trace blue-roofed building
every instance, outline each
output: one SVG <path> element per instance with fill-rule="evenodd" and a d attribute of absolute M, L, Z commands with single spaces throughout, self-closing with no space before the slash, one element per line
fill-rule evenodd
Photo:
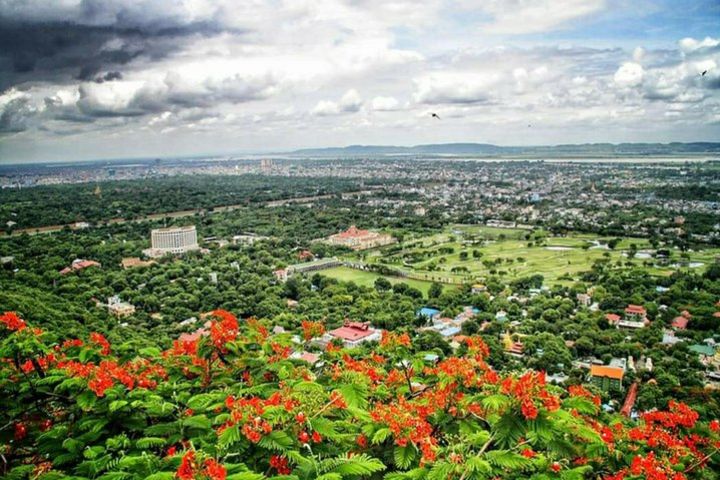
<path fill-rule="evenodd" d="M 447 327 L 439 332 L 442 336 L 448 338 L 453 337 L 461 333 L 461 328 L 457 327 Z"/>
<path fill-rule="evenodd" d="M 416 312 L 416 316 L 419 317 L 425 317 L 431 320 L 435 319 L 437 317 L 441 314 L 440 310 L 434 308 L 428 307 L 422 307 Z"/>

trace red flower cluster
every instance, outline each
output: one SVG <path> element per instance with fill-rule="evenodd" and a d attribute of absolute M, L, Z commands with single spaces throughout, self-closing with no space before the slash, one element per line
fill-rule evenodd
<path fill-rule="evenodd" d="M 261 324 L 256 318 L 251 318 L 246 321 L 248 327 L 251 332 L 255 332 L 260 338 L 258 340 L 263 341 L 269 337 L 269 332 L 266 327 Z"/>
<path fill-rule="evenodd" d="M 655 453 L 651 451 L 645 457 L 638 455 L 634 457 L 630 469 L 630 473 L 634 476 L 642 475 L 649 480 L 679 480 L 687 478 L 683 474 L 674 470 L 671 465 L 665 465 L 655 457 Z"/>
<path fill-rule="evenodd" d="M 288 358 L 292 352 L 292 348 L 288 346 L 283 346 L 276 342 L 272 342 L 270 346 L 274 354 L 270 356 L 268 360 L 269 363 L 274 363 L 284 359 Z"/>
<path fill-rule="evenodd" d="M 151 389 L 155 388 L 158 380 L 166 378 L 167 374 L 162 366 L 153 364 L 148 360 L 142 359 L 122 365 L 110 360 L 104 360 L 97 366 L 91 363 L 84 364 L 73 360 L 58 362 L 57 367 L 67 371 L 72 376 L 82 378 L 89 378 L 88 387 L 99 397 L 104 396 L 106 390 L 114 386 L 116 381 L 130 390 L 136 387 Z"/>
<path fill-rule="evenodd" d="M 501 391 L 506 394 L 511 394 L 520 402 L 521 412 L 525 418 L 531 420 L 536 418 L 539 412 L 538 408 L 535 402 L 537 399 L 541 400 L 543 405 L 547 410 L 552 411 L 557 410 L 560 406 L 560 402 L 558 397 L 548 392 L 545 387 L 545 376 L 544 372 L 539 372 L 529 371 L 517 379 L 513 377 L 508 377 L 501 383 Z"/>
<path fill-rule="evenodd" d="M 217 433 L 219 434 L 226 429 L 237 424 L 241 424 L 241 431 L 246 438 L 253 443 L 259 442 L 263 436 L 272 432 L 273 428 L 271 424 L 262 417 L 267 407 L 276 406 L 282 406 L 286 411 L 290 412 L 297 406 L 297 402 L 289 398 L 285 397 L 279 392 L 276 392 L 266 400 L 255 396 L 247 398 L 236 398 L 232 396 L 228 396 L 225 401 L 225 405 L 230 411 L 230 419 L 218 429 Z"/>
<path fill-rule="evenodd" d="M 9 311 L 1 315 L 0 316 L 0 321 L 8 330 L 13 331 L 20 331 L 26 328 L 26 324 L 15 312 Z"/>
<path fill-rule="evenodd" d="M 395 445 L 404 446 L 411 442 L 421 449 L 423 460 L 427 462 L 435 459 L 434 447 L 437 441 L 433 436 L 433 428 L 427 417 L 434 412 L 434 408 L 419 405 L 401 398 L 396 403 L 388 404 L 376 404 L 370 415 L 375 422 L 386 425 L 392 433 L 395 440 Z"/>
<path fill-rule="evenodd" d="M 666 412 L 660 411 L 648 412 L 643 415 L 643 420 L 648 424 L 659 424 L 666 428 L 675 428 L 679 426 L 691 428 L 695 425 L 699 417 L 698 413 L 684 403 L 671 400 L 668 405 L 670 410 Z"/>
<path fill-rule="evenodd" d="M 197 355 L 198 347 L 198 340 L 197 339 L 193 340 L 177 340 L 173 341 L 173 346 L 169 353 L 175 356 L 183 356 L 181 355 L 193 356 Z"/>
<path fill-rule="evenodd" d="M 199 477 L 214 480 L 225 480 L 227 476 L 226 468 L 213 459 L 206 459 L 202 464 L 197 461 L 194 451 L 188 450 L 183 457 L 180 465 L 176 473 L 177 478 L 181 480 L 193 480 Z"/>
<path fill-rule="evenodd" d="M 67 349 L 71 348 L 76 347 L 78 348 L 83 346 L 84 342 L 80 339 L 68 339 L 64 341 L 62 345 L 62 349 Z"/>
<path fill-rule="evenodd" d="M 383 330 L 381 339 L 380 344 L 381 347 L 386 348 L 409 347 L 411 344 L 411 339 L 407 333 L 398 334 L 387 330 Z"/>
<path fill-rule="evenodd" d="M 485 360 L 489 355 L 489 348 L 486 344 L 481 337 L 474 336 L 465 338 L 465 342 L 468 348 L 468 353 L 475 356 L 480 359 Z"/>
<path fill-rule="evenodd" d="M 325 333 L 325 329 L 324 325 L 320 322 L 316 322 L 305 320 L 304 319 L 301 323 L 304 341 L 308 341 L 313 338 L 321 336 Z"/>
<path fill-rule="evenodd" d="M 378 369 L 369 362 L 365 360 L 356 360 L 344 353 L 343 358 L 343 364 L 337 363 L 333 365 L 333 378 L 336 379 L 340 378 L 346 371 L 351 371 L 359 373 L 368 378 L 374 383 L 378 383 L 382 381 L 385 375 L 382 371 Z"/>
<path fill-rule="evenodd" d="M 537 453 L 531 449 L 530 448 L 526 448 L 521 451 L 521 455 L 524 457 L 529 458 L 533 458 L 537 456 Z"/>
<path fill-rule="evenodd" d="M 226 350 L 225 346 L 227 342 L 235 340 L 238 334 L 238 322 L 236 316 L 225 310 L 214 310 L 211 315 L 218 320 L 212 322 L 210 326 L 210 336 L 216 348 L 224 352 Z"/>
<path fill-rule="evenodd" d="M 39 357 L 35 359 L 38 366 L 44 371 L 48 369 L 48 367 L 56 362 L 56 356 L 52 353 L 44 356 Z M 29 373 L 35 369 L 35 365 L 32 360 L 28 360 L 21 365 L 21 370 L 25 373 Z"/>
<path fill-rule="evenodd" d="M 96 332 L 90 333 L 90 342 L 97 346 L 101 347 L 101 351 L 102 355 L 110 355 L 110 344 L 106 338 L 101 334 Z"/>
<path fill-rule="evenodd" d="M 279 475 L 289 475 L 292 471 L 288 464 L 288 460 L 285 456 L 271 455 L 269 463 L 271 468 L 275 469 Z"/>
<path fill-rule="evenodd" d="M 640 424 L 627 430 L 622 423 L 616 423 L 612 429 L 596 423 L 595 428 L 600 432 L 604 441 L 610 445 L 623 445 L 626 450 L 636 452 L 630 465 L 621 469 L 614 474 L 604 477 L 605 480 L 622 480 L 627 476 L 641 476 L 653 480 L 683 480 L 687 477 L 682 472 L 682 465 L 692 464 L 696 467 L 702 466 L 707 459 L 700 448 L 711 446 L 720 446 L 717 442 L 713 444 L 710 439 L 693 433 L 688 435 L 687 430 L 693 429 L 698 419 L 698 413 L 681 402 L 669 401 L 669 411 L 659 411 L 647 412 L 642 415 Z M 708 426 L 713 429 L 713 421 Z M 714 427 L 720 429 L 720 424 Z"/>
<path fill-rule="evenodd" d="M 25 438 L 27 434 L 27 429 L 26 425 L 22 422 L 18 422 L 14 424 L 14 440 L 19 441 Z"/>
<path fill-rule="evenodd" d="M 599 407 L 601 403 L 601 400 L 599 396 L 595 395 L 584 387 L 580 385 L 572 385 L 568 387 L 569 396 L 574 397 L 582 397 L 590 399 L 595 405 Z"/>
<path fill-rule="evenodd" d="M 346 409 L 347 405 L 343 396 L 337 391 L 332 391 L 330 397 L 330 403 L 334 406 L 339 409 Z"/>
<path fill-rule="evenodd" d="M 204 463 L 204 468 L 203 472 L 206 477 L 213 480 L 226 480 L 227 474 L 225 467 L 213 459 L 207 459 Z"/>

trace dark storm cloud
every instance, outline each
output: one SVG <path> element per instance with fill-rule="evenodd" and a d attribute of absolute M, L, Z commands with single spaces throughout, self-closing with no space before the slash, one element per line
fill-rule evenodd
<path fill-rule="evenodd" d="M 0 133 L 16 133 L 26 130 L 28 126 L 27 123 L 33 112 L 28 98 L 24 97 L 20 97 L 11 100 L 0 113 Z"/>
<path fill-rule="evenodd" d="M 107 81 L 121 80 L 123 77 L 122 73 L 118 71 L 112 71 L 108 72 L 104 75 L 95 78 L 95 82 L 98 83 L 103 83 Z"/>
<path fill-rule="evenodd" d="M 114 2 L 83 1 L 76 18 L 69 20 L 48 19 L 41 17 L 33 18 L 32 13 L 24 12 L 20 18 L 15 8 L 4 6 L 0 0 L 0 91 L 27 81 L 66 81 L 72 79 L 87 81 L 101 79 L 107 81 L 119 79 L 124 66 L 141 56 L 151 60 L 165 58 L 182 46 L 181 40 L 186 37 L 211 35 L 224 31 L 219 24 L 210 20 L 186 22 L 175 17 L 164 18 L 161 13 L 148 12 L 146 17 L 118 9 Z"/>

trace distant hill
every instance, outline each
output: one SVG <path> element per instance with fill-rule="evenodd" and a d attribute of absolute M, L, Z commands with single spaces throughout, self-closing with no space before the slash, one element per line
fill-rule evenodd
<path fill-rule="evenodd" d="M 628 143 L 614 144 L 608 143 L 556 145 L 550 146 L 499 146 L 490 144 L 470 143 L 427 144 L 407 147 L 384 145 L 355 145 L 340 147 L 301 149 L 289 153 L 293 156 L 339 156 L 346 157 L 369 156 L 409 155 L 496 156 L 586 156 L 590 157 L 660 155 L 704 154 L 720 154 L 720 143 L 706 142 L 674 143 Z"/>

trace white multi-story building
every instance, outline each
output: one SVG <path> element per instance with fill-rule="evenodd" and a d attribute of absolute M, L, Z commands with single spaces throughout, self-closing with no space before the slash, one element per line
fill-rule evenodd
<path fill-rule="evenodd" d="M 197 241 L 197 234 L 195 225 L 189 226 L 164 228 L 151 230 L 151 248 L 142 252 L 149 257 L 160 257 L 166 254 L 181 254 L 190 251 L 197 250 L 200 248 Z"/>

